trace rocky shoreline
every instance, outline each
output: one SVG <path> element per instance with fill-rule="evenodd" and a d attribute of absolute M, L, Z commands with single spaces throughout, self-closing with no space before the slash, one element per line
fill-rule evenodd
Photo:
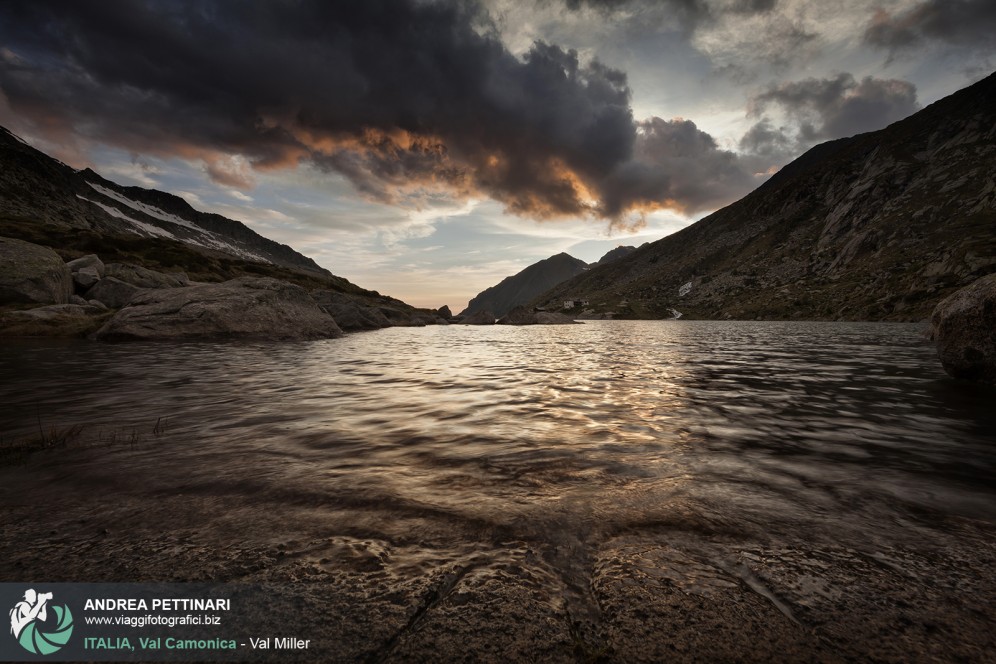
<path fill-rule="evenodd" d="M 64 262 L 53 249 L 21 240 L 0 237 L 0 256 L 3 260 L 0 279 L 0 335 L 8 337 L 88 337 L 102 341 L 232 339 L 255 340 L 298 340 L 340 337 L 343 333 L 399 326 L 445 325 L 455 323 L 474 325 L 495 324 L 496 318 L 487 311 L 466 318 L 454 317 L 447 306 L 436 310 L 417 309 L 399 302 L 370 302 L 370 298 L 323 288 L 310 289 L 273 277 L 241 277 L 218 283 L 191 281 L 184 272 L 163 272 L 127 263 L 104 263 L 95 253 Z M 516 318 L 504 317 L 502 324 L 562 324 L 575 322 L 565 315 L 534 313 Z"/>
<path fill-rule="evenodd" d="M 519 306 L 499 319 L 489 310 L 455 318 L 446 306 L 433 310 L 416 309 L 399 302 L 392 306 L 326 288 L 310 289 L 273 277 L 240 277 L 219 283 L 193 282 L 182 272 L 162 272 L 126 263 L 105 263 L 94 253 L 64 262 L 53 249 L 21 240 L 0 237 L 0 337 L 87 337 L 101 341 L 154 340 L 302 340 L 341 337 L 343 333 L 392 327 L 459 324 L 472 325 L 550 325 L 577 324 L 576 317 Z M 979 279 L 940 302 L 930 318 L 930 338 L 935 342 L 942 365 L 952 377 L 996 384 L 996 275 L 992 274 Z"/>

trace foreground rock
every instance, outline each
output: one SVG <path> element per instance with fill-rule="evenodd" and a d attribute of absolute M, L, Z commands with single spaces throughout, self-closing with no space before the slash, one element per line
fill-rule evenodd
<path fill-rule="evenodd" d="M 936 345 L 941 362 L 946 372 L 957 378 L 996 384 L 996 274 L 990 274 L 961 289 L 939 303 L 931 315 L 931 336 Z"/>
<path fill-rule="evenodd" d="M 70 269 L 54 251 L 46 247 L 10 238 L 0 238 L 0 304 L 15 303 L 66 304 L 73 292 L 73 287 Z"/>
<path fill-rule="evenodd" d="M 93 465 L 69 465 L 57 483 L 41 481 L 53 462 L 0 467 L 0 483 L 13 495 L 41 495 L 38 501 L 10 500 L 4 511 L 4 537 L 0 539 L 0 581 L 19 582 L 29 567 L 38 578 L 84 578 L 98 582 L 199 582 L 219 579 L 267 588 L 267 602 L 246 604 L 232 620 L 250 623 L 245 633 L 306 633 L 312 642 L 305 661 L 368 662 L 616 662 L 621 663 L 786 662 L 991 662 L 996 647 L 993 558 L 996 533 L 988 521 L 965 520 L 956 536 L 944 535 L 922 545 L 879 542 L 871 552 L 800 537 L 773 540 L 659 531 L 659 527 L 634 525 L 624 534 L 606 533 L 611 527 L 575 534 L 552 525 L 532 535 L 519 525 L 512 532 L 520 540 L 495 542 L 491 528 L 456 528 L 441 515 L 410 515 L 382 504 L 368 508 L 393 537 L 374 529 L 357 536 L 355 509 L 329 502 L 316 519 L 314 505 L 286 505 L 234 487 L 267 485 L 237 475 L 239 466 L 222 474 L 213 494 L 203 487 L 205 472 L 196 456 L 189 474 L 171 476 L 153 462 L 128 466 L 133 474 L 96 492 Z M 576 550 L 586 555 L 588 566 L 572 566 Z M 121 463 L 117 450 L 105 457 L 108 467 Z"/>
<path fill-rule="evenodd" d="M 244 277 L 218 284 L 204 284 L 185 287 L 141 291 L 97 333 L 96 338 L 108 341 L 136 340 L 254 339 L 261 340 L 300 340 L 339 337 L 343 333 L 334 319 L 313 300 L 303 288 L 277 279 Z"/>

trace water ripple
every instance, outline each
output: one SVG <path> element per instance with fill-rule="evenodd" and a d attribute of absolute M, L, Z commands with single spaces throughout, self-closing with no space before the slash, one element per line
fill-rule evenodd
<path fill-rule="evenodd" d="M 282 344 L 168 344 L 10 343 L 0 351 L 3 440 L 21 440 L 44 428 L 84 424 L 91 441 L 118 440 L 113 432 L 136 430 L 143 441 L 124 450 L 99 445 L 32 464 L 86 464 L 92 482 L 126 484 L 152 495 L 240 496 L 259 505 L 307 508 L 346 514 L 358 524 L 369 518 L 382 532 L 384 513 L 415 515 L 420 519 L 537 531 L 553 517 L 595 529 L 650 527 L 733 533 L 804 532 L 833 541 L 905 535 L 894 523 L 956 514 L 993 521 L 996 478 L 994 390 L 947 380 L 917 326 L 897 324 L 736 323 L 593 321 L 581 326 L 513 328 L 395 328 L 328 341 Z M 689 572 L 708 587 L 710 570 Z M 163 419 L 169 430 L 152 436 L 152 425 Z"/>

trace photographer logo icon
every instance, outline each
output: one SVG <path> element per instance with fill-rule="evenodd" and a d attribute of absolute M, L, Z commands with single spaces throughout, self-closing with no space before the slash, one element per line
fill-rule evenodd
<path fill-rule="evenodd" d="M 53 598 L 53 593 L 39 593 L 29 588 L 24 594 L 24 599 L 16 604 L 10 611 L 11 633 L 24 649 L 33 654 L 47 655 L 58 651 L 67 643 L 73 633 L 73 617 L 67 605 L 49 605 Z"/>

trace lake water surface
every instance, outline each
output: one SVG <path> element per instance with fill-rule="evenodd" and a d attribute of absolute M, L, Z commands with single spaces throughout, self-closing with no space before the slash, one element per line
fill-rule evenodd
<path fill-rule="evenodd" d="M 577 326 L 396 328 L 309 343 L 100 344 L 84 342 L 13 342 L 0 349 L 0 430 L 5 441 L 31 437 L 40 430 L 84 425 L 77 447 L 33 454 L 25 464 L 0 468 L 4 504 L 17 504 L 30 491 L 40 511 L 61 509 L 80 492 L 144 497 L 148 504 L 185 495 L 217 509 L 215 526 L 198 537 L 226 547 L 240 532 L 284 542 L 290 533 L 336 532 L 410 548 L 392 553 L 397 568 L 418 569 L 427 546 L 466 553 L 515 542 L 539 551 L 567 580 L 584 575 L 601 541 L 646 531 L 705 541 L 805 542 L 812 546 L 850 546 L 895 565 L 882 551 L 957 540 L 960 522 L 993 524 L 996 514 L 996 391 L 948 379 L 917 324 L 648 321 L 590 321 Z M 698 548 L 694 558 L 713 570 L 676 563 L 669 572 L 658 556 L 653 567 L 675 584 L 690 588 L 738 581 L 727 564 Z M 190 511 L 146 508 L 121 516 L 165 531 L 186 526 Z"/>

